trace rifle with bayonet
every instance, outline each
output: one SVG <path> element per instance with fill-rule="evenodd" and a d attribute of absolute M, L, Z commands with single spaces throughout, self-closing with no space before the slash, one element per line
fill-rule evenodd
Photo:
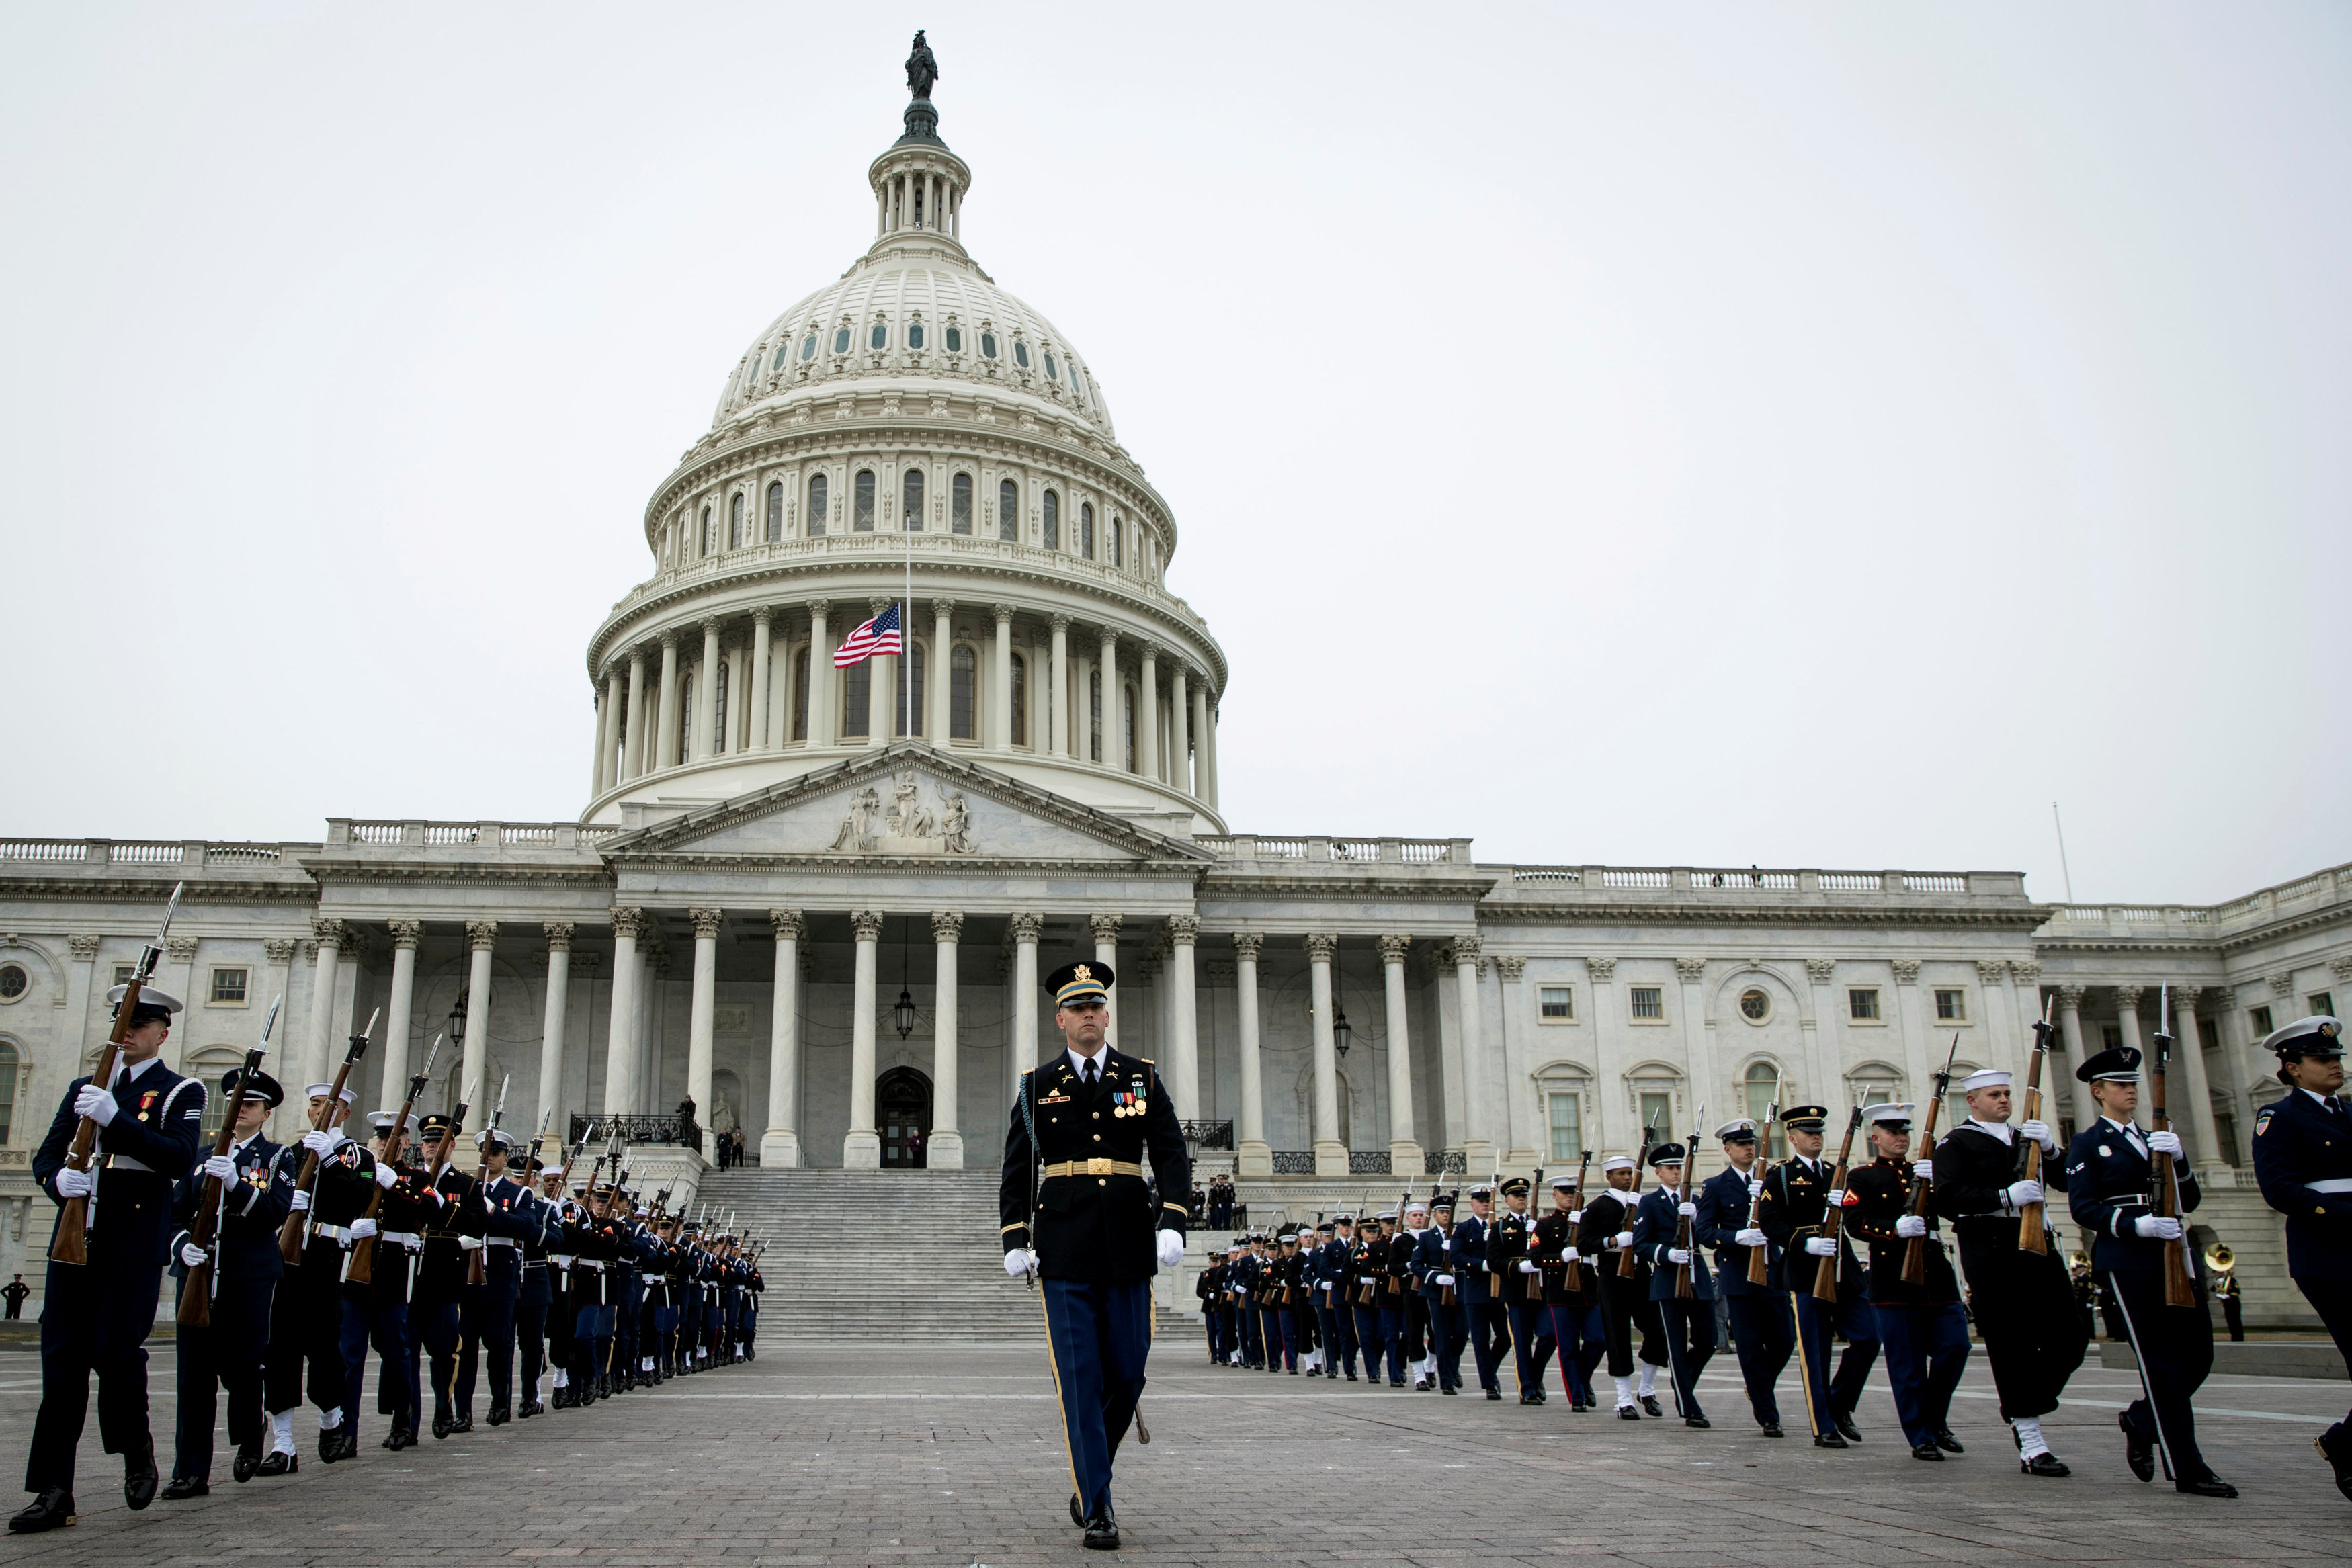
<path fill-rule="evenodd" d="M 1914 1164 L 1923 1157 L 1932 1165 L 1936 1128 L 1942 1105 L 1948 1091 L 1960 1037 L 1957 1030 L 1946 1067 L 1934 1076 L 1934 1097 L 1928 1104 L 1919 1144 L 1913 1152 Z M 1908 1239 L 1901 1279 L 1907 1284 L 1923 1287 L 1926 1282 L 1925 1233 Z M 1915 1177 L 1908 1212 L 1926 1222 L 1932 1178 L 1921 1179 Z"/>
<path fill-rule="evenodd" d="M 1821 1258 L 1812 1291 L 1814 1299 L 1833 1303 L 1838 1298 L 1838 1276 L 1841 1252 L 1842 1203 L 1826 1206 L 1820 1233 L 1834 1244 L 1830 1255 Z M 1863 1119 L 1863 1106 L 1858 1103 L 1853 1107 L 1832 1178 L 1831 1189 L 1843 1196 L 1847 1181 L 1853 1142 Z"/>
<path fill-rule="evenodd" d="M 323 1131 L 333 1119 L 352 1069 L 363 1055 L 381 1009 L 372 1013 L 366 1028 L 350 1037 L 346 1055 L 336 1073 L 325 1104 L 312 1119 L 312 1131 Z M 278 1245 L 282 1261 L 289 1267 L 299 1266 L 303 1255 L 309 1215 L 307 1209 L 290 1209 L 279 1231 Z M 297 1194 L 312 1195 L 320 1163 L 318 1151 L 306 1148 L 295 1187 Z"/>
<path fill-rule="evenodd" d="M 415 1104 L 427 1083 L 444 1036 L 436 1034 L 431 1044 L 423 1069 L 410 1079 L 405 1098 L 386 1141 L 385 1150 L 379 1162 L 390 1167 L 397 1164 Z M 374 1237 L 355 1239 L 347 1251 L 341 1276 L 346 1283 L 371 1284 Z M 380 1213 L 384 1186 L 378 1181 L 359 1218 L 374 1220 Z"/>
<path fill-rule="evenodd" d="M 481 1155 L 474 1179 L 477 1195 L 486 1194 L 488 1161 L 495 1147 L 498 1124 L 511 1077 L 509 1073 L 503 1076 L 499 1094 L 481 1136 Z M 488 1242 L 487 1232 L 469 1254 L 467 1284 L 481 1285 L 486 1283 L 486 1262 Z"/>
<path fill-rule="evenodd" d="M 1685 1253 L 1685 1260 L 1676 1266 L 1675 1295 L 1677 1299 L 1688 1300 L 1696 1298 L 1694 1282 L 1694 1215 L 1683 1211 L 1679 1216 L 1674 1246 Z M 1678 1207 L 1696 1208 L 1696 1159 L 1700 1135 L 1705 1124 L 1705 1103 L 1699 1104 L 1688 1145 L 1685 1148 Z"/>
<path fill-rule="evenodd" d="M 188 1267 L 176 1314 L 176 1323 L 198 1328 L 210 1326 L 211 1300 L 216 1290 L 218 1259 L 213 1254 L 227 1186 L 218 1176 L 206 1174 L 189 1228 L 187 1244 L 205 1250 L 205 1260 Z M 260 1068 L 283 997 L 273 1001 L 259 1042 L 248 1051 L 213 1151 L 215 1158 L 226 1157 L 234 1145 L 238 1119 L 251 1094 L 252 1080 Z"/>
<path fill-rule="evenodd" d="M 2042 1099 L 2041 1084 L 2043 1063 L 2050 1053 L 2053 1031 L 2050 1018 L 2053 998 L 2045 999 L 2044 1017 L 2034 1025 L 2034 1040 L 2031 1049 L 2022 1120 L 2029 1122 L 2042 1119 Z M 2022 1250 L 2046 1256 L 2048 1245 L 2044 1202 L 2037 1201 L 2019 1207 L 2019 1247 Z M 2039 1184 L 2042 1178 L 2043 1149 L 2039 1140 L 2028 1140 L 2022 1179 Z"/>
<path fill-rule="evenodd" d="M 1752 1231 L 1759 1228 L 1760 1207 L 1763 1186 L 1763 1169 L 1770 1145 L 1771 1128 L 1780 1114 L 1780 1099 L 1781 1083 L 1777 1074 L 1773 1100 L 1769 1103 L 1765 1125 L 1759 1129 L 1758 1154 L 1750 1167 L 1750 1201 L 1745 1228 Z M 1769 1276 L 1769 1245 L 1759 1245 L 1750 1249 L 1747 1275 L 1749 1284 L 1759 1287 L 1766 1286 Z"/>
<path fill-rule="evenodd" d="M 142 991 L 163 956 L 166 936 L 185 884 L 174 885 L 154 940 L 144 946 L 125 984 L 124 994 L 117 1006 L 106 1047 L 88 1083 L 110 1092 Z M 64 1199 L 49 1254 L 52 1261 L 80 1266 L 88 1262 L 86 1231 L 96 1195 L 94 1185 L 89 1195 L 76 1195 Z M 80 1116 L 63 1168 L 84 1174 L 90 1170 L 99 1125 L 91 1116 Z"/>
<path fill-rule="evenodd" d="M 2159 1133 L 2170 1131 L 2167 1109 L 2167 1082 L 2169 1054 L 2175 1039 L 2164 1027 L 2169 986 L 2160 990 L 2158 1027 L 2153 1037 L 2154 1052 L 2151 1066 L 2152 1128 Z M 2162 1242 L 2166 1306 L 2200 1310 L 2195 1296 L 2195 1281 L 2188 1260 L 2188 1243 L 2181 1235 Z M 2155 1187 L 2151 1205 L 2155 1216 L 2179 1219 L 2180 1194 L 2175 1156 L 2158 1153 L 2151 1163 Z"/>
<path fill-rule="evenodd" d="M 1655 1128 L 1645 1124 L 1633 1175 L 1633 1180 L 1622 1199 L 1624 1209 L 1622 1222 L 1624 1231 L 1630 1233 L 1633 1229 L 1643 1176 L 1648 1166 L 1648 1155 L 1655 1141 Z M 1629 1245 L 1620 1251 L 1617 1271 L 1619 1279 L 1635 1278 L 1639 1261 L 1633 1247 Z"/>

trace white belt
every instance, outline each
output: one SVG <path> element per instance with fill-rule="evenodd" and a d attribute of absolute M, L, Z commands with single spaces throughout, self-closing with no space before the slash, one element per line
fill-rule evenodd
<path fill-rule="evenodd" d="M 2335 1194 L 2352 1193 L 2352 1178 L 2331 1178 L 2305 1184 L 2312 1191 L 2324 1194 Z"/>
<path fill-rule="evenodd" d="M 514 1248 L 521 1245 L 517 1239 L 505 1237 L 490 1237 L 486 1239 L 485 1245 L 495 1247 Z"/>
<path fill-rule="evenodd" d="M 479 1239 L 462 1236 L 457 1239 L 461 1250 L 470 1251 L 479 1249 L 483 1244 Z"/>
<path fill-rule="evenodd" d="M 567 1270 L 574 1265 L 574 1258 L 568 1255 L 550 1255 L 549 1261 Z"/>
<path fill-rule="evenodd" d="M 601 1272 L 604 1270 L 605 1264 L 599 1260 L 581 1259 L 577 1260 L 576 1265 L 578 1267 Z"/>
<path fill-rule="evenodd" d="M 352 1239 L 348 1228 L 319 1223 L 314 1223 L 312 1230 L 313 1236 L 323 1236 L 338 1241 L 347 1241 Z"/>
<path fill-rule="evenodd" d="M 379 1231 L 379 1239 L 396 1243 L 411 1250 L 420 1249 L 423 1245 L 423 1237 L 416 1233 Z"/>

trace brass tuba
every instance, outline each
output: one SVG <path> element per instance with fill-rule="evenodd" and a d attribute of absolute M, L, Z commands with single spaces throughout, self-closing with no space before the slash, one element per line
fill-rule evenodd
<path fill-rule="evenodd" d="M 2218 1279 L 2229 1276 L 2234 1269 L 2234 1253 L 2227 1244 L 2217 1241 L 2204 1249 L 2203 1258 L 2208 1268 Z"/>

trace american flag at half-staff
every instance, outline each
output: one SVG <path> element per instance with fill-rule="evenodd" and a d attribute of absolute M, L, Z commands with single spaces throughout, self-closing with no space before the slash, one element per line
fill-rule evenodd
<path fill-rule="evenodd" d="M 834 653 L 833 662 L 836 668 L 847 668 L 877 654 L 898 654 L 902 652 L 899 606 L 893 605 L 849 632 Z"/>

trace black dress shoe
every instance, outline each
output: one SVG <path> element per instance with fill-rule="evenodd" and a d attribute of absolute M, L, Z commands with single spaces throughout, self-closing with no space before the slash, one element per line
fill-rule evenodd
<path fill-rule="evenodd" d="M 273 1450 L 263 1458 L 256 1471 L 257 1475 L 263 1477 L 276 1477 L 299 1472 L 299 1455 Z"/>
<path fill-rule="evenodd" d="M 1485 1397 L 1490 1401 L 1499 1401 L 1502 1396 L 1498 1388 L 1489 1387 L 1485 1390 Z"/>
<path fill-rule="evenodd" d="M 1760 1430 L 1763 1436 L 1771 1438 L 1780 1438 L 1785 1436 L 1783 1428 L 1778 1421 L 1769 1421 L 1762 1424 Z"/>
<path fill-rule="evenodd" d="M 1641 1408 L 1645 1415 L 1652 1417 L 1662 1417 L 1664 1412 L 1655 1395 L 1643 1395 L 1639 1396 Z"/>
<path fill-rule="evenodd" d="M 1451 1385 L 1445 1385 L 1441 1387 L 1441 1393 L 1447 1396 L 1458 1396 L 1459 1392 L 1458 1386 Z"/>
<path fill-rule="evenodd" d="M 1633 1406 L 1617 1406 L 1616 1414 L 1620 1419 L 1634 1421 L 1638 1421 L 1643 1418 L 1640 1410 Z"/>
<path fill-rule="evenodd" d="M 1346 1381 L 1352 1383 L 1359 1381 L 1356 1373 L 1351 1370 L 1346 1373 Z"/>
<path fill-rule="evenodd" d="M 133 1511 L 146 1509 L 154 1500 L 161 1479 L 154 1462 L 152 1440 L 140 1454 L 125 1456 L 124 1491 L 126 1505 Z"/>
<path fill-rule="evenodd" d="M 2070 1468 L 2050 1452 L 2046 1450 L 2029 1458 L 2021 1458 L 2021 1472 L 2027 1475 L 2049 1477 L 2064 1477 L 2071 1474 Z"/>
<path fill-rule="evenodd" d="M 323 1429 L 319 1433 L 318 1447 L 319 1457 L 323 1463 L 331 1465 L 344 1458 L 343 1444 L 346 1427 L 340 1426 L 335 1427 Z"/>
<path fill-rule="evenodd" d="M 1071 1521 L 1074 1525 L 1083 1530 L 1086 1526 L 1086 1521 L 1081 1510 L 1079 1499 L 1074 1491 L 1069 1497 L 1069 1511 Z"/>
<path fill-rule="evenodd" d="M 452 1430 L 453 1423 L 449 1416 L 443 1413 L 436 1413 L 431 1423 L 431 1430 L 436 1440 L 445 1439 Z"/>
<path fill-rule="evenodd" d="M 1838 1431 L 1849 1444 L 1857 1445 L 1863 1443 L 1863 1437 L 1850 1413 L 1839 1413 L 1833 1416 L 1833 1422 Z"/>
<path fill-rule="evenodd" d="M 1685 1426 L 1690 1428 L 1703 1429 L 1711 1427 L 1711 1421 L 1702 1414 L 1693 1413 L 1685 1416 Z"/>
<path fill-rule="evenodd" d="M 1932 1440 L 1937 1448 L 1948 1453 L 1958 1454 L 1965 1452 L 1964 1447 L 1948 1428 L 1939 1428 L 1931 1434 Z"/>
<path fill-rule="evenodd" d="M 1092 1550 L 1117 1550 L 1120 1545 L 1119 1532 L 1111 1508 L 1106 1503 L 1085 1524 L 1084 1547 Z"/>
<path fill-rule="evenodd" d="M 1932 1441 L 1926 1441 L 1913 1447 L 1912 1456 L 1915 1459 L 1941 1462 L 1944 1458 L 1944 1452 Z"/>
<path fill-rule="evenodd" d="M 528 1418 L 544 1412 L 545 1406 L 536 1400 L 526 1400 L 516 1409 L 517 1418 Z"/>
<path fill-rule="evenodd" d="M 238 1483 L 245 1483 L 256 1473 L 261 1459 L 260 1443 L 257 1440 L 239 1445 L 232 1465 L 232 1479 Z"/>
<path fill-rule="evenodd" d="M 53 1487 L 39 1492 L 33 1502 L 11 1516 L 7 1527 L 13 1533 L 36 1533 L 73 1525 L 77 1518 L 73 1498 L 65 1489 Z"/>
<path fill-rule="evenodd" d="M 1813 1439 L 1814 1446 L 1818 1448 L 1846 1449 L 1849 1446 L 1843 1437 L 1833 1430 L 1828 1433 L 1816 1435 Z"/>
<path fill-rule="evenodd" d="M 421 1440 L 420 1431 L 413 1425 L 400 1430 L 398 1435 L 399 1440 L 394 1446 L 396 1449 L 418 1446 Z"/>
<path fill-rule="evenodd" d="M 461 1416 L 448 1427 L 451 1435 L 459 1435 L 472 1432 L 475 1425 L 469 1414 Z"/>
<path fill-rule="evenodd" d="M 1518 1403 L 1524 1406 L 1530 1406 L 1541 1403 L 1541 1399 L 1538 1394 L 1532 1391 L 1522 1391 L 1518 1397 Z"/>
<path fill-rule="evenodd" d="M 165 1500 L 182 1500 L 191 1498 L 209 1495 L 209 1484 L 207 1479 L 190 1477 L 177 1477 L 165 1485 L 159 1495 Z"/>
<path fill-rule="evenodd" d="M 488 1426 L 498 1427 L 508 1423 L 513 1417 L 510 1409 L 505 1406 L 494 1406 L 489 1411 L 488 1416 Z"/>
<path fill-rule="evenodd" d="M 2128 1420 L 2128 1412 L 2118 1412 L 2118 1426 L 2126 1438 L 2126 1462 L 2134 1476 L 2142 1482 L 2152 1482 L 2155 1473 L 2155 1464 L 2152 1442 L 2138 1434 Z"/>
<path fill-rule="evenodd" d="M 2352 1500 L 2352 1424 L 2339 1423 L 2314 1440 L 2315 1447 L 2332 1466 L 2337 1489 L 2348 1500 Z"/>
<path fill-rule="evenodd" d="M 2238 1489 L 2209 1472 L 2206 1476 L 2193 1479 L 2183 1479 L 2176 1482 L 2176 1490 L 2185 1494 L 2221 1499 L 2233 1499 L 2239 1496 Z"/>

